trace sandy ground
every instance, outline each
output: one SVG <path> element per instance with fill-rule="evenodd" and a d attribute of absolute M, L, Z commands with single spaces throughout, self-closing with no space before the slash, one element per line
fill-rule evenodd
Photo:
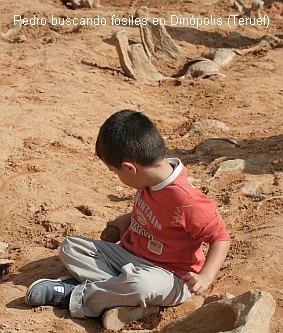
<path fill-rule="evenodd" d="M 141 84 L 123 75 L 115 49 L 108 41 L 114 31 L 125 29 L 132 41 L 139 42 L 139 29 L 134 26 L 112 26 L 109 22 L 111 15 L 130 17 L 140 5 L 147 5 L 152 15 L 168 19 L 172 13 L 185 16 L 206 17 L 214 15 L 223 19 L 223 25 L 193 26 L 168 26 L 168 31 L 189 59 L 194 59 L 215 48 L 245 48 L 255 46 L 265 34 L 283 38 L 283 4 L 279 1 L 267 1 L 263 12 L 271 19 L 268 27 L 247 25 L 230 28 L 227 24 L 228 15 L 237 13 L 228 0 L 212 1 L 119 1 L 101 1 L 101 8 L 69 10 L 58 0 L 0 0 L 0 30 L 5 33 L 13 24 L 13 14 L 31 18 L 35 15 L 50 22 L 52 17 L 105 17 L 107 25 L 87 26 L 77 29 L 73 26 L 25 25 L 21 32 L 27 39 L 22 43 L 11 43 L 0 39 L 0 134 L 2 145 L 0 156 L 0 241 L 9 245 L 0 257 L 14 261 L 7 269 L 2 268 L 0 291 L 0 332 L 44 332 L 55 333 L 104 332 L 100 319 L 79 320 L 71 318 L 67 310 L 58 310 L 51 307 L 30 308 L 23 303 L 26 289 L 36 278 L 55 277 L 66 272 L 58 257 L 58 247 L 65 236 L 76 234 L 98 239 L 106 221 L 121 213 L 128 212 L 132 203 L 134 191 L 123 186 L 116 177 L 107 170 L 94 154 L 94 145 L 99 127 L 108 116 L 122 108 L 129 108 L 142 111 L 152 118 L 165 137 L 168 148 L 168 156 L 177 156 L 188 166 L 188 176 L 194 177 L 194 183 L 217 202 L 219 210 L 225 219 L 232 238 L 232 246 L 226 261 L 213 286 L 205 293 L 178 307 L 165 309 L 154 320 L 134 325 L 135 328 L 162 327 L 173 319 L 190 312 L 201 305 L 205 297 L 225 292 L 238 295 L 251 289 L 270 291 L 278 305 L 271 323 L 271 333 L 282 333 L 282 220 L 283 146 L 282 123 L 283 89 L 283 53 L 281 47 L 237 56 L 221 70 L 225 77 L 212 77 L 208 79 L 185 79 L 179 86 L 168 83 L 151 85 Z M 244 169 L 214 175 L 222 158 L 246 160 Z M 208 119 L 218 120 L 226 125 L 227 129 L 213 128 L 201 132 L 188 133 L 193 122 Z M 221 141 L 222 146 L 199 146 L 208 138 L 224 138 L 234 140 L 236 145 Z M 176 65 L 156 62 L 156 66 L 166 76 L 178 73 Z"/>

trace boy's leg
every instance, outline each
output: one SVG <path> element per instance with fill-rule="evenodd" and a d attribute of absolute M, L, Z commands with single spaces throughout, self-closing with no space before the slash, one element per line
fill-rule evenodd
<path fill-rule="evenodd" d="M 95 241 L 78 237 L 69 237 L 63 243 L 61 249 L 61 259 L 73 276 L 80 281 L 85 281 L 77 286 L 72 293 L 70 303 L 70 310 L 73 317 L 95 317 L 100 315 L 107 309 L 119 306 L 139 306 L 156 305 L 167 306 L 180 304 L 190 296 L 187 286 L 181 283 L 180 279 L 170 272 L 154 265 L 148 261 L 133 255 L 116 244 L 99 241 Z"/>

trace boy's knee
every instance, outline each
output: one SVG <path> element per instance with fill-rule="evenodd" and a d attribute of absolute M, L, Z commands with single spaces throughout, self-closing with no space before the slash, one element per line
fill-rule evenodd
<path fill-rule="evenodd" d="M 135 292 L 139 293 L 138 294 L 146 296 L 154 294 L 165 287 L 166 288 L 170 288 L 171 284 L 173 287 L 173 280 L 170 274 L 166 275 L 162 275 L 162 282 L 157 277 L 152 271 L 136 268 L 135 268 L 133 264 L 129 263 L 129 264 L 125 265 L 122 270 L 122 274 L 126 274 L 129 281 L 129 287 L 131 286 Z"/>
<path fill-rule="evenodd" d="M 65 238 L 60 247 L 59 254 L 60 258 L 66 254 L 71 252 L 72 244 L 74 243 L 73 240 L 76 237 L 71 236 L 66 238 Z"/>

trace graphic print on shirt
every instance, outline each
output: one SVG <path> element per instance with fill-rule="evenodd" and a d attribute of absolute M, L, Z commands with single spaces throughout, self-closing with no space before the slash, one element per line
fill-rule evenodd
<path fill-rule="evenodd" d="M 172 217 L 171 225 L 172 224 L 174 226 L 180 226 L 180 222 L 182 221 L 182 213 L 185 208 L 189 208 L 193 206 L 190 205 L 185 205 L 187 206 L 180 206 L 176 207 L 176 209 Z"/>
<path fill-rule="evenodd" d="M 136 212 L 138 216 L 138 222 L 139 222 L 143 225 L 147 224 L 146 223 L 146 220 L 144 216 L 140 210 L 138 209 L 137 208 Z"/>
<path fill-rule="evenodd" d="M 147 248 L 152 252 L 156 254 L 161 255 L 162 253 L 163 247 L 163 243 L 155 241 L 156 240 L 149 240 L 148 242 L 148 246 Z"/>
<path fill-rule="evenodd" d="M 141 198 L 141 193 L 142 192 L 138 191 L 135 198 L 135 202 L 136 210 L 140 210 L 139 211 L 140 216 L 143 216 L 146 220 L 150 221 L 153 226 L 158 229 L 161 230 L 161 225 L 153 212 L 146 202 Z"/>
<path fill-rule="evenodd" d="M 141 193 L 142 192 L 138 191 L 135 198 L 135 211 L 137 216 L 137 220 L 132 217 L 131 223 L 131 227 L 132 231 L 143 237 L 146 237 L 148 240 L 147 249 L 151 252 L 158 255 L 162 254 L 163 247 L 163 243 L 157 241 L 153 239 L 153 235 L 147 231 L 144 227 L 147 223 L 151 223 L 156 229 L 161 230 L 161 225 L 155 215 L 152 211 L 148 205 L 141 197 Z"/>
<path fill-rule="evenodd" d="M 131 228 L 133 232 L 135 232 L 141 236 L 145 237 L 151 240 L 152 238 L 153 240 L 153 236 L 143 228 L 142 227 L 133 217 L 131 220 Z"/>

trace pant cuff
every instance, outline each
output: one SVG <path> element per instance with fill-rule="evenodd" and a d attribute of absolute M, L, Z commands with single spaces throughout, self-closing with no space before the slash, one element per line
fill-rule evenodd
<path fill-rule="evenodd" d="M 84 318 L 83 305 L 83 292 L 85 288 L 87 282 L 85 280 L 85 282 L 76 286 L 71 295 L 70 300 L 69 308 L 71 316 L 73 317 L 80 318 Z"/>

